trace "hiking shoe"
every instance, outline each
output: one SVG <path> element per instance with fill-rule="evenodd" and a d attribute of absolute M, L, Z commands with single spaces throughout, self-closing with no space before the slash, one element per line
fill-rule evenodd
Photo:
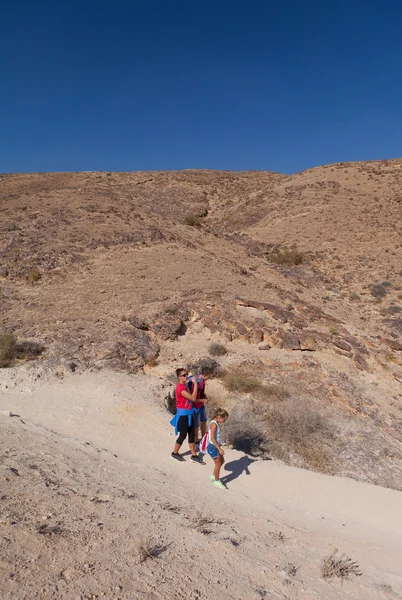
<path fill-rule="evenodd" d="M 193 456 L 191 456 L 191 461 L 197 464 L 204 465 L 205 465 L 204 460 L 203 462 L 202 458 L 197 455 Z"/>
<path fill-rule="evenodd" d="M 215 477 L 212 473 L 210 476 L 210 480 L 213 481 L 215 481 Z"/>
<path fill-rule="evenodd" d="M 214 482 L 213 480 L 213 484 L 216 488 L 217 487 L 221 489 L 226 489 L 225 487 L 220 480 L 215 480 Z"/>
<path fill-rule="evenodd" d="M 173 452 L 172 451 L 171 456 L 172 458 L 180 462 L 185 462 L 185 460 L 180 454 L 176 454 Z"/>

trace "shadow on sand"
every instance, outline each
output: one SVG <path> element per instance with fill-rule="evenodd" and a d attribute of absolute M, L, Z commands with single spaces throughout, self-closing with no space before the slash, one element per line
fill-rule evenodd
<path fill-rule="evenodd" d="M 224 471 L 230 471 L 228 475 L 221 476 L 221 480 L 224 485 L 226 485 L 243 474 L 250 475 L 249 467 L 253 462 L 257 461 L 245 455 L 240 458 L 224 464 Z"/>

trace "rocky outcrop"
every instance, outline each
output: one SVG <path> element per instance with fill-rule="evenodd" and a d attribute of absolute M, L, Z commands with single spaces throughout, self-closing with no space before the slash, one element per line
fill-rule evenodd
<path fill-rule="evenodd" d="M 166 305 L 150 311 L 144 315 L 133 315 L 129 317 L 128 322 L 135 328 L 141 330 L 150 331 L 158 338 L 165 341 L 177 339 L 178 335 L 185 333 L 186 327 L 186 323 L 190 319 L 191 313 L 188 307 L 184 304 L 179 304 L 175 303 Z"/>

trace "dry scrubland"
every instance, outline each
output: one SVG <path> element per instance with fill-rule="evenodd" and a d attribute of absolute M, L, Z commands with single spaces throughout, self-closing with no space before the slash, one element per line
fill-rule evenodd
<path fill-rule="evenodd" d="M 24 373 L 22 389 L 36 389 L 50 381 L 66 382 L 89 372 L 112 370 L 164 382 L 156 400 L 162 411 L 169 407 L 173 387 L 172 374 L 176 365 L 195 366 L 207 360 L 217 373 L 209 385 L 212 406 L 224 405 L 232 415 L 224 430 L 227 443 L 268 468 L 268 458 L 331 475 L 339 475 L 401 491 L 402 487 L 402 189 L 402 160 L 329 165 L 290 176 L 266 172 L 243 173 L 200 171 L 141 173 L 79 173 L 0 175 L 1 226 L 0 231 L 0 301 L 1 305 L 0 358 L 3 405 L 18 388 L 18 372 Z M 150 546 L 145 539 L 139 550 L 140 564 L 157 566 L 171 550 L 167 539 Z M 361 582 L 350 561 L 330 549 L 321 574 L 352 569 L 352 575 Z M 300 591 L 270 591 L 255 597 L 299 598 Z M 290 561 L 287 577 L 297 577 L 297 566 Z M 53 542 L 58 532 L 44 532 L 41 539 Z M 371 597 L 399 597 L 379 589 Z M 29 477 L 16 494 L 29 494 Z M 233 598 L 253 597 L 250 592 L 237 590 Z M 3 421 L 9 436 L 13 419 Z M 55 597 L 48 588 L 44 597 Z M 130 597 L 116 590 L 116 597 Z M 209 597 L 201 589 L 199 597 Z"/>

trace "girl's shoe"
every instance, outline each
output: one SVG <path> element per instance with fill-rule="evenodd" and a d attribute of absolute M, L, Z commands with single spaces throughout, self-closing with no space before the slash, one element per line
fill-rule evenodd
<path fill-rule="evenodd" d="M 226 489 L 225 487 L 220 480 L 217 480 L 213 481 L 213 483 L 214 486 L 219 488 L 220 489 Z"/>
<path fill-rule="evenodd" d="M 191 459 L 191 462 L 202 465 L 203 465 L 207 464 L 203 461 L 202 457 L 201 457 L 197 455 L 193 455 L 195 456 L 191 456 L 190 461 Z"/>
<path fill-rule="evenodd" d="M 213 481 L 215 481 L 215 477 L 212 473 L 210 476 L 210 480 Z"/>

